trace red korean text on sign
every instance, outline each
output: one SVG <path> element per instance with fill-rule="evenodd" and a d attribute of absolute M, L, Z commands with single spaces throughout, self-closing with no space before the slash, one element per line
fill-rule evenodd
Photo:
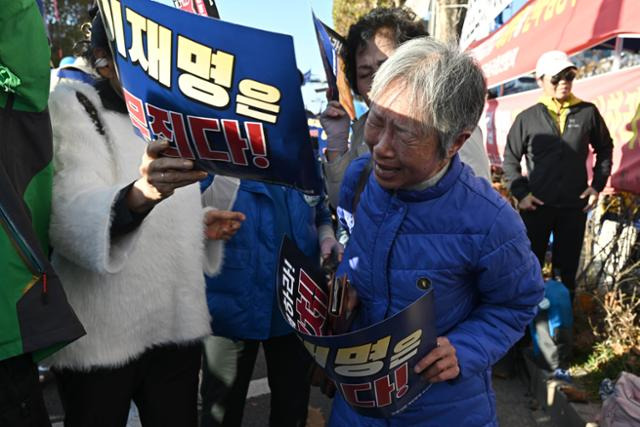
<path fill-rule="evenodd" d="M 327 294 L 311 279 L 305 271 L 301 269 L 300 272 L 298 289 L 299 295 L 296 301 L 296 310 L 298 314 L 298 331 L 317 336 L 322 336 L 326 318 L 328 298 Z"/>

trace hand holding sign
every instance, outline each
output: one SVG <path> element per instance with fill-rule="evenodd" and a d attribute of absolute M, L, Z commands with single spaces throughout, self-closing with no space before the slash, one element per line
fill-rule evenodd
<path fill-rule="evenodd" d="M 171 144 L 165 155 L 194 161 L 198 167 L 211 173 L 292 186 L 309 195 L 321 195 L 322 182 L 310 141 L 291 37 L 241 26 L 180 11 L 155 2 L 98 0 L 112 49 L 130 118 L 136 132 L 146 140 L 166 138 Z M 180 0 L 179 5 L 192 6 L 192 2 Z"/>
<path fill-rule="evenodd" d="M 401 311 L 377 323 L 358 329 L 358 316 L 352 324 L 349 312 L 353 313 L 358 304 L 358 296 L 355 290 L 349 286 L 345 276 L 339 277 L 332 287 L 328 287 L 323 273 L 317 266 L 317 260 L 309 258 L 289 239 L 285 237 L 282 243 L 278 273 L 278 301 L 281 313 L 289 325 L 294 329 L 317 364 L 327 376 L 315 372 L 314 381 L 323 387 L 323 392 L 331 394 L 333 384 L 345 400 L 355 411 L 370 417 L 389 417 L 400 412 L 432 385 L 413 369 L 418 365 L 421 373 L 426 367 L 430 381 L 440 381 L 454 376 L 451 370 L 457 367 L 454 348 L 442 337 L 436 341 L 435 315 L 433 288 L 429 287 L 418 299 Z M 438 367 L 437 372 L 432 372 L 431 366 Z M 343 324 L 336 327 L 336 319 Z M 436 348 L 437 341 L 441 347 Z"/>
<path fill-rule="evenodd" d="M 320 244 L 320 248 L 321 258 L 326 261 L 329 257 L 334 256 L 338 263 L 342 260 L 342 256 L 344 252 L 344 247 L 336 240 L 334 236 L 329 236 L 324 238 Z"/>
<path fill-rule="evenodd" d="M 430 352 L 415 365 L 414 370 L 417 373 L 422 373 L 424 379 L 432 383 L 445 381 L 454 379 L 461 373 L 456 355 L 456 350 L 446 337 L 437 337 L 437 347 Z"/>
<path fill-rule="evenodd" d="M 321 124 L 327 135 L 327 158 L 332 161 L 334 157 L 347 151 L 350 126 L 350 118 L 346 111 L 338 101 L 330 101 L 327 107 L 320 117 Z"/>
<path fill-rule="evenodd" d="M 193 161 L 175 158 L 162 157 L 162 152 L 170 147 L 166 140 L 157 140 L 149 143 L 141 163 L 140 170 L 141 178 L 136 181 L 127 196 L 127 206 L 132 212 L 142 213 L 148 211 L 159 202 L 172 195 L 177 188 L 192 184 L 206 177 L 206 172 L 193 170 L 194 165 Z"/>

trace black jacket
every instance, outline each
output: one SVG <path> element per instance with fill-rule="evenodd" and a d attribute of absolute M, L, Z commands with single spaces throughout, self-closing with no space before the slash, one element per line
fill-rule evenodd
<path fill-rule="evenodd" d="M 539 103 L 521 112 L 516 118 L 508 134 L 504 155 L 503 169 L 513 195 L 519 200 L 531 193 L 549 206 L 562 207 L 585 207 L 587 200 L 578 197 L 588 187 L 586 162 L 589 151 L 588 144 L 592 146 L 596 156 L 591 187 L 599 192 L 604 188 L 611 171 L 612 154 L 613 144 L 607 127 L 597 108 L 594 104 L 584 101 L 570 107 L 566 120 L 563 134 L 561 135 L 545 104 Z M 522 176 L 520 164 L 523 155 L 526 157 L 528 176 Z"/>

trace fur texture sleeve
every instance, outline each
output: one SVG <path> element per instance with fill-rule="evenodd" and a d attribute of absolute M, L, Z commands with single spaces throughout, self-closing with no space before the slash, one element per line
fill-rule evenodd
<path fill-rule="evenodd" d="M 85 268 L 102 273 L 114 273 L 121 269 L 129 251 L 136 240 L 137 232 L 132 232 L 112 242 L 110 238 L 112 206 L 119 191 L 130 182 L 118 181 L 118 164 L 115 159 L 114 147 L 105 136 L 98 133 L 88 114 L 76 97 L 76 90 L 82 91 L 100 112 L 101 104 L 96 91 L 88 85 L 77 84 L 59 85 L 50 97 L 50 111 L 53 128 L 54 154 L 54 176 L 50 238 L 55 251 L 61 256 Z M 102 122 L 108 133 L 113 134 L 107 123 Z"/>

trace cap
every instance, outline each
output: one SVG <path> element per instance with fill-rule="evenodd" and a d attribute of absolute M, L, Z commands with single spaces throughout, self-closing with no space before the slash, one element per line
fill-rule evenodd
<path fill-rule="evenodd" d="M 559 73 L 566 68 L 577 68 L 574 63 L 572 63 L 566 53 L 558 50 L 548 51 L 541 55 L 536 64 L 536 77 L 540 78 L 545 75 L 553 76 Z"/>

